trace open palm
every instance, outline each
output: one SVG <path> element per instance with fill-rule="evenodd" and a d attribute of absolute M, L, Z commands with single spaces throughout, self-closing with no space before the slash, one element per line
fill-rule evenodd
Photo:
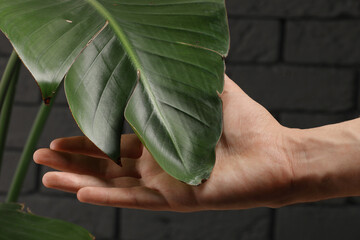
<path fill-rule="evenodd" d="M 35 162 L 61 171 L 59 172 L 48 172 L 43 178 L 44 185 L 48 187 L 75 193 L 80 201 L 95 204 L 138 209 L 181 211 L 196 211 L 214 209 L 239 209 L 263 206 L 278 207 L 285 201 L 290 191 L 292 179 L 292 170 L 288 152 L 283 144 L 289 130 L 283 127 L 261 106 L 248 97 L 234 82 L 226 78 L 224 91 L 221 96 L 223 102 L 224 130 L 216 149 L 216 163 L 211 176 L 208 181 L 199 186 L 190 186 L 173 178 L 163 171 L 135 135 L 123 135 L 121 144 L 122 166 L 116 164 L 110 160 L 94 145 L 85 137 L 75 137 L 58 139 L 52 142 L 50 149 L 40 149 L 34 155 Z"/>

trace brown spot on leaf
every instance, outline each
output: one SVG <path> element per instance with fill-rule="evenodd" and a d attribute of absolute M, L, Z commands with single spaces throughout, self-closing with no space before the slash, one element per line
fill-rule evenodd
<path fill-rule="evenodd" d="M 33 214 L 29 207 L 27 207 L 27 213 L 32 214 Z"/>
<path fill-rule="evenodd" d="M 44 101 L 45 105 L 49 105 L 51 100 L 51 97 L 47 97 L 49 98 L 45 98 Z"/>

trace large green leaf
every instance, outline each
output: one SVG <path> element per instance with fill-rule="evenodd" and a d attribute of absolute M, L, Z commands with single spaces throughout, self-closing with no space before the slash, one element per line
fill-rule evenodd
<path fill-rule="evenodd" d="M 22 60 L 37 81 L 42 93 L 43 98 L 47 99 L 51 98 L 72 64 L 85 46 L 96 34 L 105 25 L 105 21 L 96 11 L 83 1 L 61 0 L 0 0 L 0 28 L 10 40 Z"/>
<path fill-rule="evenodd" d="M 19 204 L 11 203 L 0 203 L 0 239 L 23 240 L 37 240 L 41 239 L 52 240 L 67 240 L 71 239 L 82 240 L 91 240 L 95 238 L 83 228 L 74 224 L 58 220 L 38 216 L 22 210 L 23 206 Z"/>
<path fill-rule="evenodd" d="M 65 90 L 69 105 L 75 119 L 79 126 L 89 139 L 93 141 L 96 145 L 114 159 L 119 158 L 120 154 L 119 148 L 123 122 L 124 110 L 132 90 L 136 83 L 137 75 L 122 47 L 111 29 L 108 26 L 83 52 L 70 70 L 66 78 L 65 85 Z"/>
<path fill-rule="evenodd" d="M 109 34 L 108 39 L 100 34 L 101 40 L 79 58 L 66 79 L 66 88 L 69 104 L 78 123 L 86 135 L 106 153 L 114 159 L 119 155 L 118 136 L 122 120 L 118 110 L 113 110 L 115 104 L 121 111 L 126 104 L 125 117 L 141 140 L 164 170 L 176 178 L 188 183 L 196 185 L 209 176 L 215 160 L 215 146 L 221 134 L 222 122 L 222 104 L 218 96 L 223 87 L 224 67 L 223 59 L 228 51 L 228 31 L 224 0 L 123 0 L 119 1 L 107 0 L 68 1 L 64 0 L 27 0 L 28 12 L 31 12 L 31 3 L 49 5 L 56 4 L 57 14 L 63 19 L 85 23 L 85 19 L 101 19 L 94 25 L 95 33 L 107 19 L 117 41 L 117 45 Z M 8 18 L 9 13 L 3 14 L 4 9 L 8 12 L 15 12 L 23 1 L 17 0 L 0 0 L 0 20 Z M 11 36 L 13 25 L 0 23 L 0 27 L 6 32 L 15 47 L 23 44 L 25 49 L 30 49 L 19 30 L 17 36 Z M 79 39 L 86 39 L 84 32 L 79 31 L 77 38 L 61 34 L 61 41 L 70 42 L 74 46 L 81 46 Z M 74 6 L 83 10 L 75 21 L 65 15 L 74 12 Z M 138 83 L 128 102 L 126 102 L 133 88 L 134 71 L 138 72 Z M 126 61 L 121 62 L 119 56 L 115 57 L 112 51 L 118 52 L 121 57 L 123 49 L 127 56 Z M 38 21 L 35 17 L 27 15 L 27 22 Z M 82 74 L 93 73 L 89 80 Z M 98 14 L 88 8 L 91 4 Z M 18 51 L 21 57 L 29 54 Z M 128 59 L 134 67 L 124 67 L 129 65 Z M 74 4 L 72 8 L 62 7 Z M 55 34 L 52 41 L 60 36 Z M 18 38 L 16 44 L 12 38 Z M 38 58 L 34 50 L 34 59 Z M 40 34 L 39 38 L 48 37 Z M 116 73 L 110 78 L 112 71 Z M 1 3 L 6 3 L 4 8 Z"/>

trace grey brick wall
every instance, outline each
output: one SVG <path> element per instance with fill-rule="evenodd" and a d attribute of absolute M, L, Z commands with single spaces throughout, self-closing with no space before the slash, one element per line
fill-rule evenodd
<path fill-rule="evenodd" d="M 249 95 L 262 104 L 285 126 L 299 128 L 307 128 L 344 121 L 359 116 L 360 108 L 359 88 L 360 46 L 360 0 L 227 0 L 231 38 L 231 50 L 227 62 L 227 74 L 235 80 Z M 101 240 L 141 240 L 146 239 L 163 240 L 195 240 L 199 239 L 250 240 L 306 240 L 359 239 L 360 201 L 359 197 L 335 199 L 286 207 L 277 210 L 264 208 L 239 211 L 206 212 L 186 214 L 107 208 L 78 203 L 73 195 L 44 188 L 41 183 L 41 176 L 50 169 L 31 164 L 23 190 L 21 200 L 27 203 L 34 213 L 67 220 L 81 225 L 87 228 Z M 23 145 L 40 102 L 40 95 L 35 83 L 27 71 L 23 68 L 17 93 L 3 167 L 0 179 L 0 201 L 3 200 Z M 69 113 L 64 95 L 60 94 L 38 147 L 46 147 L 53 138 L 81 134 Z M 0 75 L 11 51 L 11 46 L 4 36 L 0 35 Z"/>

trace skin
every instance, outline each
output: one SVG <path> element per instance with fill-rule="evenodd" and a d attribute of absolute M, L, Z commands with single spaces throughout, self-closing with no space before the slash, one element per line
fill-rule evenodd
<path fill-rule="evenodd" d="M 208 210 L 241 209 L 257 207 L 278 207 L 299 202 L 305 202 L 343 196 L 359 195 L 360 169 L 360 138 L 354 130 L 358 129 L 360 134 L 360 120 L 308 130 L 289 129 L 280 125 L 267 110 L 247 96 L 233 81 L 226 77 L 224 90 L 222 94 L 224 126 L 223 134 L 216 148 L 216 163 L 211 176 L 208 181 L 199 186 L 190 186 L 176 180 L 163 171 L 135 135 L 123 135 L 121 144 L 122 168 L 110 160 L 85 137 L 74 137 L 57 139 L 52 142 L 49 149 L 41 149 L 35 152 L 33 161 L 61 171 L 45 173 L 42 183 L 47 187 L 69 192 L 76 193 L 79 201 L 92 204 L 128 208 L 185 212 Z"/>

